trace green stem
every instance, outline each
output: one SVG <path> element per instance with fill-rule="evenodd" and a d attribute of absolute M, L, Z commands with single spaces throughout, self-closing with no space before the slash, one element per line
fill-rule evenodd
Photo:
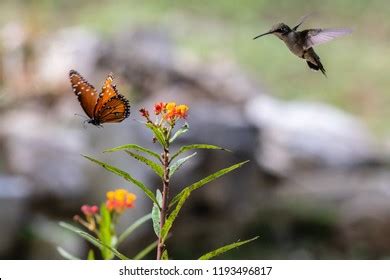
<path fill-rule="evenodd" d="M 157 250 L 157 260 L 160 260 L 162 256 L 165 246 L 163 238 L 161 234 L 161 231 L 165 223 L 166 219 L 168 206 L 169 184 L 169 164 L 170 160 L 169 151 L 169 147 L 165 147 L 162 156 L 163 167 L 164 171 L 163 178 L 162 199 L 162 202 L 160 216 L 160 235 L 158 239 Z"/>

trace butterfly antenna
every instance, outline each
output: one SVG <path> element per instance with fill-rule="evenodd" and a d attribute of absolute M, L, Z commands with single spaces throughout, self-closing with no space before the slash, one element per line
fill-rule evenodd
<path fill-rule="evenodd" d="M 88 120 L 88 118 L 86 116 L 75 113 L 74 115 L 80 117 L 84 118 L 84 119 Z"/>
<path fill-rule="evenodd" d="M 89 121 L 87 119 L 83 121 L 83 128 L 86 129 L 87 129 L 87 125 L 85 124 Z"/>

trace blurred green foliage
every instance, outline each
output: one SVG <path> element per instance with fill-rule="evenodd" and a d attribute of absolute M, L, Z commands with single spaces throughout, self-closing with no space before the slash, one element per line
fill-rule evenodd
<path fill-rule="evenodd" d="M 107 1 L 46 0 L 40 1 L 2 1 L 0 12 L 0 25 L 15 18 L 19 18 L 38 30 L 60 28 L 65 26 L 84 25 L 109 34 L 130 27 L 145 25 L 153 26 L 169 31 L 181 48 L 192 50 L 205 59 L 214 59 L 230 57 L 235 60 L 263 86 L 271 93 L 287 99 L 303 99 L 327 102 L 360 116 L 378 136 L 390 133 L 386 121 L 390 116 L 390 81 L 387 77 L 390 60 L 390 23 L 387 18 L 390 13 L 390 6 L 386 0 L 365 1 L 361 0 L 306 1 L 302 0 L 288 1 L 255 0 L 241 1 L 226 0 L 212 1 L 186 1 L 182 0 L 146 1 L 127 0 Z M 267 37 L 257 41 L 251 40 L 254 36 L 269 29 L 274 23 L 284 22 L 292 26 L 302 16 L 311 12 L 315 13 L 302 27 L 347 27 L 355 29 L 352 35 L 316 48 L 328 73 L 328 78 L 310 71 L 303 60 L 294 57 L 276 37 Z"/>

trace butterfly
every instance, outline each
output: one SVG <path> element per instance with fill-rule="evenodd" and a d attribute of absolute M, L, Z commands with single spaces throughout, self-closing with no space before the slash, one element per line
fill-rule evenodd
<path fill-rule="evenodd" d="M 113 123 L 120 122 L 130 116 L 130 107 L 129 102 L 123 95 L 119 94 L 113 82 L 113 78 L 111 74 L 106 78 L 100 95 L 93 86 L 86 81 L 76 70 L 70 70 L 69 75 L 70 81 L 74 92 L 78 99 L 84 111 L 89 118 L 87 122 L 99 127 L 104 123 Z"/>

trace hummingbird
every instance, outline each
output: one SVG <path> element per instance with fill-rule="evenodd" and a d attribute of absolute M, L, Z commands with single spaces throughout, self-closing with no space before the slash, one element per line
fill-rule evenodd
<path fill-rule="evenodd" d="M 276 24 L 267 32 L 253 38 L 254 40 L 269 34 L 274 34 L 285 43 L 291 52 L 300 58 L 305 59 L 309 67 L 316 71 L 320 70 L 326 77 L 326 72 L 320 60 L 320 57 L 314 52 L 313 46 L 325 43 L 339 37 L 349 34 L 353 31 L 347 28 L 329 29 L 323 29 L 319 28 L 315 29 L 308 29 L 300 31 L 296 31 L 305 20 L 307 16 L 306 15 L 298 24 L 292 28 L 283 23 Z"/>

